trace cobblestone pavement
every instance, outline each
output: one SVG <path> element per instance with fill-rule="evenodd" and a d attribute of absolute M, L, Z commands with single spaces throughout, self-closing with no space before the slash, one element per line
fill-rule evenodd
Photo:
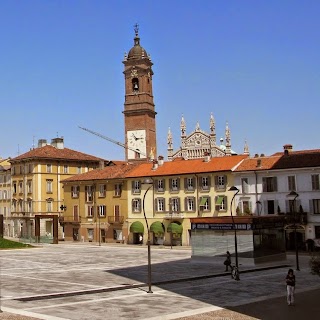
<path fill-rule="evenodd" d="M 294 265 L 294 256 L 290 256 L 285 265 L 262 265 L 260 269 L 247 265 L 241 265 L 241 281 L 233 281 L 220 261 L 202 262 L 190 259 L 191 253 L 189 248 L 171 248 L 152 247 L 152 293 L 148 293 L 147 247 L 142 246 L 81 244 L 48 245 L 32 249 L 22 250 L 0 251 L 1 267 L 0 277 L 1 283 L 1 307 L 4 312 L 0 314 L 0 319 L 38 319 L 55 320 L 144 319 L 156 320 L 183 319 L 215 319 L 219 320 L 266 319 L 267 310 L 276 314 L 292 313 L 290 320 L 299 319 L 294 317 L 309 304 L 309 308 L 320 313 L 316 306 L 312 306 L 312 290 L 320 290 L 320 282 L 319 277 L 311 275 L 308 266 L 308 257 L 301 255 L 300 262 L 301 271 L 296 271 L 298 287 L 296 312 L 290 311 L 284 302 L 285 296 L 284 278 L 289 265 Z M 310 297 L 303 304 L 300 295 Z"/>

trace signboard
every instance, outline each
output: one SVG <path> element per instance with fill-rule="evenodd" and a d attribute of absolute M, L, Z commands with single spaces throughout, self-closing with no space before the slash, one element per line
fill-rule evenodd
<path fill-rule="evenodd" d="M 251 230 L 251 224 L 239 223 L 237 225 L 237 223 L 233 225 L 232 223 L 214 223 L 216 224 L 210 223 L 192 223 L 191 225 L 191 229 L 194 230 L 235 230 L 233 229 L 240 230 Z"/>

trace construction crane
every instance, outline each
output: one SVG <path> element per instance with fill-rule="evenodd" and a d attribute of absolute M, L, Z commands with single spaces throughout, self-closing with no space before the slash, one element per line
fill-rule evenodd
<path fill-rule="evenodd" d="M 140 150 L 129 147 L 125 145 L 125 144 L 108 137 L 94 131 L 84 127 L 78 126 L 81 129 L 97 136 L 108 141 L 113 143 L 126 149 L 132 150 L 133 151 L 137 153 L 146 158 L 147 158 L 147 155 L 140 151 Z"/>

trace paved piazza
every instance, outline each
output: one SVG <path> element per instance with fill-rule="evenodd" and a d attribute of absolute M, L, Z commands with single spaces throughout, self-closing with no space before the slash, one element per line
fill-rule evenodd
<path fill-rule="evenodd" d="M 284 280 L 288 267 L 284 266 L 265 270 L 255 270 L 249 267 L 241 266 L 242 273 L 240 281 L 236 281 L 223 272 L 224 266 L 214 262 L 210 263 L 190 260 L 191 252 L 189 248 L 173 248 L 151 247 L 153 293 L 147 293 L 147 246 L 112 245 L 108 244 L 62 243 L 57 245 L 45 245 L 30 249 L 0 251 L 0 267 L 1 307 L 3 311 L 32 317 L 38 319 L 118 319 L 175 319 L 236 306 L 272 298 L 285 296 Z M 298 276 L 298 292 L 320 288 L 320 278 L 310 274 L 307 256 L 300 256 L 301 271 Z M 294 256 L 290 256 L 288 262 L 294 265 Z"/>

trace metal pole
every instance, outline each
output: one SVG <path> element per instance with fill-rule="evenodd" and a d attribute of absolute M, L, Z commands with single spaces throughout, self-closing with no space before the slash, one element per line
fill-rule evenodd
<path fill-rule="evenodd" d="M 151 277 L 151 255 L 150 238 L 150 234 L 148 222 L 146 217 L 145 208 L 145 198 L 147 193 L 153 185 L 150 185 L 145 192 L 143 198 L 143 212 L 146 225 L 147 229 L 147 238 L 148 256 L 148 289 L 147 293 L 153 293 L 151 287 L 152 280 Z"/>
<path fill-rule="evenodd" d="M 231 201 L 231 213 L 232 221 L 234 230 L 234 234 L 235 252 L 236 266 L 237 270 L 239 271 L 238 262 L 238 257 L 237 234 L 236 226 L 234 220 L 233 214 L 232 211 L 232 207 L 233 201 L 236 195 L 238 194 L 239 190 L 237 189 Z M 238 272 L 235 280 L 240 280 L 239 273 L 240 272 Z"/>
<path fill-rule="evenodd" d="M 294 229 L 295 245 L 296 262 L 296 270 L 299 271 L 300 271 L 299 265 L 299 261 L 298 244 L 297 238 L 296 221 L 296 198 L 299 196 L 297 195 L 296 195 L 293 201 L 294 213 Z"/>

